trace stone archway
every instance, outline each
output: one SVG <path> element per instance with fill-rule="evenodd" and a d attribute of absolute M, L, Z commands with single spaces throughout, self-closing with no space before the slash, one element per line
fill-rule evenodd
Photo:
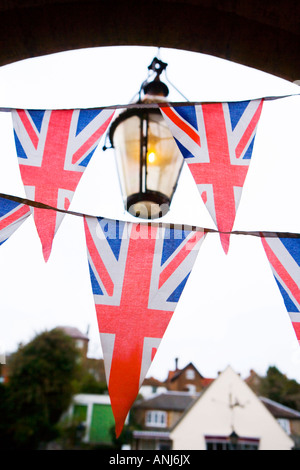
<path fill-rule="evenodd" d="M 111 2 L 100 0 L 23 0 L 8 0 L 0 6 L 0 34 L 1 38 L 0 57 L 0 66 L 19 60 L 78 48 L 125 45 L 159 46 L 205 53 L 250 66 L 292 81 L 300 79 L 299 61 L 300 53 L 299 23 L 300 15 L 300 4 L 298 0 L 250 0 L 228 0 L 220 3 L 215 0 L 164 0 L 143 2 L 134 0 L 113 0 Z"/>

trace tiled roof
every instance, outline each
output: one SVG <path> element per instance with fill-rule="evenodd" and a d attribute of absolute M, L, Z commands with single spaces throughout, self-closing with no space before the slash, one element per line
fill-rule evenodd
<path fill-rule="evenodd" d="M 148 377 L 150 378 L 145 378 L 142 385 L 146 386 L 146 385 L 159 387 L 160 386 L 164 386 L 164 383 L 163 383 L 157 379 L 156 379 L 153 377 Z"/>
<path fill-rule="evenodd" d="M 82 339 L 88 341 L 89 339 L 86 335 L 81 332 L 80 331 L 80 330 L 75 327 L 65 326 L 61 326 L 56 328 L 65 332 L 64 333 L 71 337 L 75 339 Z"/>
<path fill-rule="evenodd" d="M 297 419 L 300 419 L 300 412 L 299 412 L 288 407 L 278 403 L 268 398 L 264 397 L 259 397 L 261 401 L 267 408 L 275 418 Z"/>
<path fill-rule="evenodd" d="M 215 379 L 213 378 L 203 378 L 202 383 L 203 387 L 205 387 L 211 384 Z"/>
<path fill-rule="evenodd" d="M 193 401 L 198 398 L 199 394 L 193 394 L 186 392 L 165 392 L 150 398 L 146 399 L 137 401 L 134 407 L 137 408 L 149 409 L 164 410 L 183 411 L 190 406 Z"/>
<path fill-rule="evenodd" d="M 188 363 L 183 369 L 177 369 L 173 371 L 169 371 L 167 380 L 165 381 L 173 381 L 177 379 L 187 368 L 191 366 L 200 377 L 203 378 L 203 377 L 200 373 L 192 363 Z"/>

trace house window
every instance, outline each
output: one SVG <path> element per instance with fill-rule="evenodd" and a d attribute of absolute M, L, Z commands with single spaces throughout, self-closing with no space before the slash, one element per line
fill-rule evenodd
<path fill-rule="evenodd" d="M 195 378 L 195 371 L 192 369 L 187 369 L 186 372 L 186 379 L 190 380 L 194 380 Z"/>
<path fill-rule="evenodd" d="M 290 423 L 288 419 L 278 418 L 280 419 L 277 419 L 278 422 L 285 432 L 289 435 L 291 434 Z"/>
<path fill-rule="evenodd" d="M 80 339 L 76 340 L 76 346 L 77 348 L 82 349 L 84 346 L 84 341 Z"/>
<path fill-rule="evenodd" d="M 188 392 L 191 393 L 196 393 L 196 386 L 193 384 L 187 384 L 185 387 Z"/>
<path fill-rule="evenodd" d="M 238 443 L 234 445 L 231 444 L 228 437 L 222 436 L 205 436 L 206 446 L 206 450 L 258 450 L 259 446 L 259 439 L 251 438 L 239 438 Z"/>
<path fill-rule="evenodd" d="M 161 427 L 163 428 L 167 426 L 167 414 L 165 411 L 151 410 L 146 413 L 146 426 L 157 427 Z"/>

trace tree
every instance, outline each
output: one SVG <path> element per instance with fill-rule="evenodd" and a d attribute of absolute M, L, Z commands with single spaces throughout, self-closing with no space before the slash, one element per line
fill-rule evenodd
<path fill-rule="evenodd" d="M 108 390 L 106 382 L 101 382 L 97 380 L 96 379 L 91 373 L 82 368 L 82 371 L 78 380 L 79 381 L 77 387 L 77 393 L 96 394 L 104 394 L 108 392 Z"/>
<path fill-rule="evenodd" d="M 12 431 L 15 448 L 35 449 L 40 448 L 45 443 L 56 437 L 57 433 L 57 424 L 63 412 L 67 410 L 73 396 L 78 370 L 78 360 L 79 354 L 71 338 L 60 330 L 56 329 L 49 332 L 45 332 L 37 336 L 25 346 L 21 346 L 11 359 L 9 365 L 8 402 L 8 409 L 13 409 L 14 420 L 8 428 Z"/>
<path fill-rule="evenodd" d="M 268 368 L 266 376 L 261 379 L 259 391 L 260 394 L 286 406 L 300 411 L 300 386 L 295 379 L 289 379 L 283 374 L 276 368 L 277 367 L 272 366 Z"/>

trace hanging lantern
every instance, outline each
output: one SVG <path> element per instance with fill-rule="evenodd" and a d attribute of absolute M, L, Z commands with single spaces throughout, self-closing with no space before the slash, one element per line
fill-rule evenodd
<path fill-rule="evenodd" d="M 158 107 L 138 107 L 126 109 L 113 121 L 109 131 L 109 138 L 112 146 L 115 150 L 116 159 L 124 202 L 126 210 L 132 215 L 146 219 L 160 218 L 168 212 L 178 180 L 183 162 L 183 158 L 167 125 Z M 136 104 L 145 103 L 164 103 L 169 93 L 168 87 L 160 81 L 160 74 L 167 65 L 155 58 L 149 67 L 157 73 L 154 80 L 145 84 L 140 88 L 145 96 Z"/>

